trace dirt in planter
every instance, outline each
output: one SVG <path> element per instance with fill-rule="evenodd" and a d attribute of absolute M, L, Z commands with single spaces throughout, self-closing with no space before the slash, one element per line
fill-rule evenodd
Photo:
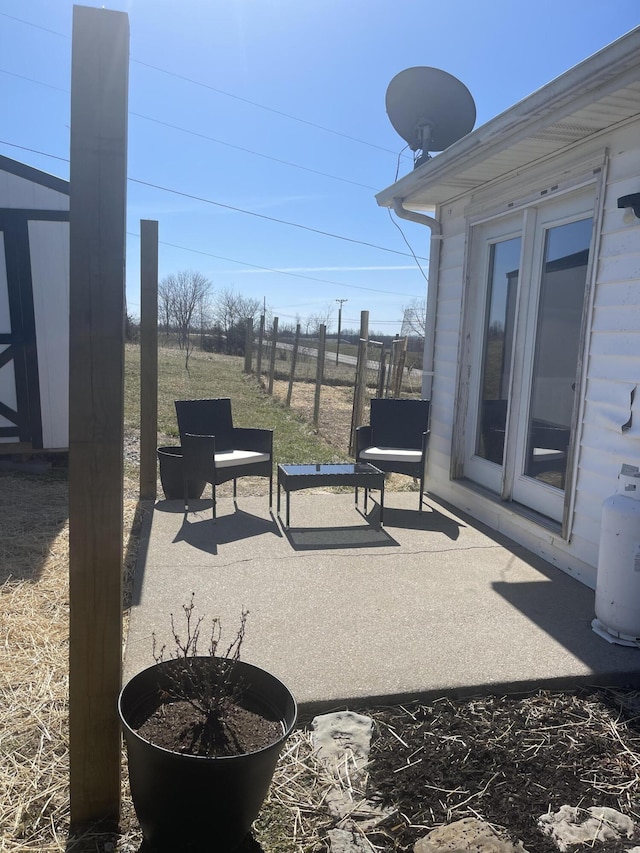
<path fill-rule="evenodd" d="M 240 755 L 257 751 L 266 747 L 278 740 L 284 733 L 280 722 L 271 720 L 231 702 L 222 717 L 208 724 L 203 714 L 185 700 L 162 704 L 136 729 L 139 735 L 156 745 L 175 752 L 193 755 L 218 756 Z"/>

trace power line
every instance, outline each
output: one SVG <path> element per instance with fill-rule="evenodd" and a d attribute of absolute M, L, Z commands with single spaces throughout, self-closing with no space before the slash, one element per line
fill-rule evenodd
<path fill-rule="evenodd" d="M 392 249 L 368 242 L 328 232 L 305 225 L 273 217 L 220 202 L 135 178 L 128 178 L 129 182 L 152 188 L 175 195 L 252 216 L 269 221 L 294 227 L 324 236 L 403 256 L 412 256 L 415 260 L 419 257 L 412 252 L 411 254 Z M 0 143 L 10 147 L 28 151 L 68 163 L 69 159 L 56 156 L 38 150 L 15 144 L 0 139 Z M 425 257 L 420 260 L 427 260 Z"/>
<path fill-rule="evenodd" d="M 208 141 L 275 162 L 335 180 L 370 190 L 374 190 L 377 188 L 338 176 L 327 173 L 256 151 L 211 137 L 205 134 L 182 127 L 154 118 L 134 112 L 129 112 L 129 115 L 149 121 Z"/>
<path fill-rule="evenodd" d="M 370 190 L 375 191 L 376 187 L 358 182 L 308 167 L 286 160 L 218 139 L 205 134 L 152 117 L 129 110 L 128 115 L 148 121 L 223 146 L 308 172 Z M 66 94 L 71 92 L 67 89 L 52 85 L 39 80 L 0 68 L 0 73 Z"/>
<path fill-rule="evenodd" d="M 203 139 L 210 142 L 259 157 L 294 168 L 334 180 L 374 191 L 378 188 L 367 185 L 349 179 L 327 173 L 286 160 L 224 141 L 190 129 L 132 111 L 128 111 L 128 115 L 161 125 L 168 128 Z M 0 73 L 57 91 L 69 95 L 69 90 L 0 68 Z"/>
<path fill-rule="evenodd" d="M 131 58 L 131 62 L 136 64 L 214 92 L 244 103 L 314 128 L 387 153 L 398 154 L 395 151 L 332 129 L 322 125 L 293 115 L 223 90 L 206 83 L 151 64 Z M 64 38 L 69 39 L 68 35 L 56 31 L 0 11 L 1 16 Z"/>
<path fill-rule="evenodd" d="M 243 261 L 188 247 L 183 246 L 165 241 L 159 240 L 160 244 L 185 251 L 194 253 L 220 260 L 245 266 L 264 271 L 317 282 L 329 284 L 333 286 L 362 290 L 389 295 L 404 296 L 415 298 L 417 294 L 410 294 L 396 291 L 392 291 L 347 284 L 310 276 L 306 276 L 299 273 L 267 267 Z M 134 232 L 126 232 L 131 236 L 139 238 L 139 235 Z"/>
<path fill-rule="evenodd" d="M 242 213 L 273 222 L 286 225 L 333 238 L 406 257 L 411 255 L 415 260 L 415 255 L 381 246 L 369 242 L 347 237 L 286 220 L 284 220 L 209 199 L 137 179 L 129 178 L 129 181 L 183 197 L 237 212 Z M 425 257 L 420 259 L 427 260 Z"/>
<path fill-rule="evenodd" d="M 326 127 L 324 126 L 242 97 L 186 76 L 137 60 L 131 60 L 137 64 L 215 92 L 258 108 L 306 125 L 369 147 L 396 155 L 396 151 L 375 144 Z"/>

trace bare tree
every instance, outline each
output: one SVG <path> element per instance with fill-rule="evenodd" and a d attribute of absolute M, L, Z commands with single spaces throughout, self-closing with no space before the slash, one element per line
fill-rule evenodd
<path fill-rule="evenodd" d="M 220 334 L 224 336 L 226 352 L 234 352 L 240 348 L 244 348 L 247 319 L 251 319 L 255 327 L 258 321 L 262 307 L 260 300 L 242 296 L 232 288 L 227 288 L 218 293 L 214 301 L 213 314 L 214 323 L 218 328 Z"/>
<path fill-rule="evenodd" d="M 318 335 L 321 324 L 324 325 L 327 331 L 330 329 L 331 318 L 334 308 L 333 303 L 328 303 L 328 304 L 312 313 L 308 317 L 305 323 L 305 334 L 310 335 Z"/>
<path fill-rule="evenodd" d="M 201 272 L 186 270 L 168 275 L 159 283 L 159 299 L 161 316 L 165 319 L 166 326 L 175 328 L 177 334 L 179 347 L 185 351 L 185 366 L 188 370 L 189 357 L 193 347 L 191 333 L 194 320 L 203 318 L 208 309 L 207 305 L 212 284 Z"/>
<path fill-rule="evenodd" d="M 422 299 L 414 298 L 407 307 L 403 307 L 403 321 L 400 335 L 403 337 L 414 335 L 424 339 L 426 326 L 426 299 Z"/>

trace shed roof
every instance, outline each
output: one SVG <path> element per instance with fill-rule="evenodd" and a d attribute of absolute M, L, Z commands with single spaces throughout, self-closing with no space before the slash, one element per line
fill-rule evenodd
<path fill-rule="evenodd" d="M 48 188 L 64 194 L 69 194 L 69 182 L 58 177 L 4 156 L 0 154 L 0 170 L 18 176 L 34 183 Z"/>
<path fill-rule="evenodd" d="M 391 206 L 394 199 L 401 199 L 407 208 L 433 207 L 558 152 L 614 126 L 640 115 L 640 27 L 637 27 L 452 145 L 376 195 L 379 206 Z"/>

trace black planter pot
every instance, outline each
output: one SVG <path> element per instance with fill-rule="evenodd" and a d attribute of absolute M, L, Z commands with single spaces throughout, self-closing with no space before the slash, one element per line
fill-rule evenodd
<path fill-rule="evenodd" d="M 145 709 L 156 704 L 166 682 L 167 669 L 176 665 L 177 661 L 169 660 L 151 667 L 135 675 L 121 691 L 118 704 L 127 749 L 130 787 L 135 810 L 147 845 L 155 853 L 215 850 L 219 853 L 235 850 L 243 841 L 258 813 L 267 793 L 280 751 L 296 723 L 297 709 L 294 697 L 282 682 L 264 670 L 243 662 L 236 663 L 235 677 L 242 680 L 244 691 L 242 704 L 248 709 L 282 724 L 282 735 L 274 743 L 256 752 L 234 756 L 212 757 L 184 755 L 159 747 L 141 737 L 135 730 Z M 203 658 L 215 666 L 215 658 Z"/>
<path fill-rule="evenodd" d="M 166 499 L 171 500 L 184 499 L 183 463 L 182 450 L 181 446 L 164 446 L 158 447 L 157 452 L 160 468 L 160 475 L 162 486 Z M 189 480 L 187 484 L 188 498 L 199 499 L 203 492 L 206 484 L 205 480 Z"/>

